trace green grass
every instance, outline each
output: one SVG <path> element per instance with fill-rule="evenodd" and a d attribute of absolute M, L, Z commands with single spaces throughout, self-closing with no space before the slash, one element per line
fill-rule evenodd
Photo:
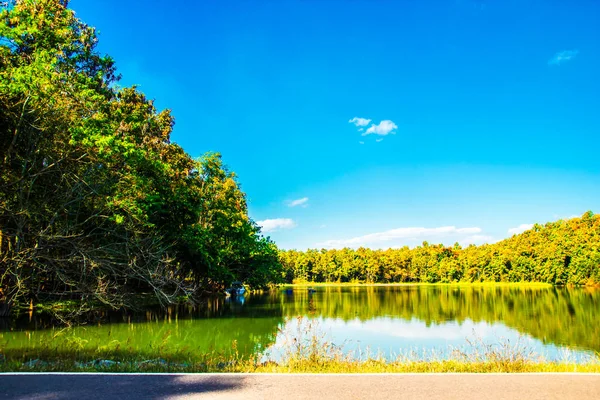
<path fill-rule="evenodd" d="M 49 361 L 42 359 L 32 359 L 25 363 L 19 360 L 10 360 L 0 361 L 0 372 L 163 372 L 199 373 L 214 372 L 286 373 L 443 373 L 447 372 L 458 373 L 499 373 L 566 372 L 600 373 L 600 365 L 597 361 L 581 364 L 570 362 L 546 362 L 542 360 L 487 360 L 475 362 L 458 359 L 427 361 L 412 360 L 399 360 L 390 362 L 382 359 L 354 360 L 342 358 L 301 358 L 278 363 L 270 361 L 260 362 L 258 358 L 250 360 L 238 358 L 234 355 L 208 354 L 189 361 L 157 358 L 153 359 L 145 359 L 135 356 L 130 359 L 112 360 L 97 359 L 87 360 L 62 356 Z"/>
<path fill-rule="evenodd" d="M 322 363 L 307 361 L 281 365 L 276 364 L 259 366 L 244 372 L 289 373 L 503 373 L 548 372 L 573 372 L 600 373 L 600 364 L 586 364 L 538 362 L 534 363 L 517 363 L 499 364 L 495 362 L 485 362 L 475 363 L 452 360 L 439 361 L 385 362 L 373 360 L 359 362 L 341 361 L 327 361 Z"/>
<path fill-rule="evenodd" d="M 106 366 L 101 363 L 83 363 L 70 360 L 61 361 L 47 364 L 43 362 L 33 366 L 25 366 L 20 363 L 5 362 L 0 364 L 0 372 L 91 372 L 156 373 L 162 372 L 183 373 L 235 372 L 240 373 L 528 373 L 555 372 L 600 373 L 600 364 L 551 363 L 518 363 L 500 364 L 493 362 L 470 363 L 453 360 L 439 361 L 385 362 L 371 360 L 358 362 L 340 361 L 305 361 L 286 364 L 220 361 L 216 362 L 199 362 L 190 364 L 162 363 L 151 360 L 137 361 L 128 361 Z"/>

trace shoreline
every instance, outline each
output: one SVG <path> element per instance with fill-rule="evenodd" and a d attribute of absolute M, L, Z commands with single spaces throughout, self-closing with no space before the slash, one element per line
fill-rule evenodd
<path fill-rule="evenodd" d="M 539 282 L 477 282 L 433 283 L 410 282 L 386 283 L 372 283 L 350 282 L 304 282 L 300 283 L 289 283 L 276 285 L 277 288 L 296 287 L 300 288 L 305 287 L 360 287 L 400 287 L 404 286 L 408 287 L 415 286 L 426 286 L 455 287 L 530 287 L 545 288 L 560 287 L 562 288 L 570 286 L 558 286 L 547 283 Z M 571 286 L 584 288 L 589 286 Z"/>
<path fill-rule="evenodd" d="M 247 361 L 231 362 L 220 362 L 215 364 L 197 363 L 186 365 L 163 361 L 154 363 L 146 361 L 119 361 L 103 360 L 99 363 L 89 362 L 87 366 L 78 366 L 79 361 L 66 361 L 48 362 L 37 360 L 37 364 L 30 366 L 23 364 L 17 365 L 13 362 L 0 363 L 0 374 L 32 374 L 36 373 L 55 374 L 88 374 L 92 373 L 121 374 L 203 374 L 218 373 L 241 374 L 247 373 L 262 374 L 426 374 L 436 373 L 445 374 L 451 373 L 458 374 L 475 373 L 479 374 L 510 373 L 577 373 L 600 374 L 600 362 L 592 362 L 581 364 L 565 362 L 551 362 L 518 360 L 514 361 L 502 360 L 474 362 L 452 360 L 434 361 L 397 361 L 389 362 L 374 360 L 359 361 L 341 360 L 301 360 L 283 363 L 266 362 L 258 363 Z"/>

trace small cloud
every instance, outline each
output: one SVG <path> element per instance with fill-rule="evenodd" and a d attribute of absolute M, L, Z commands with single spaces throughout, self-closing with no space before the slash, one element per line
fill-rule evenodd
<path fill-rule="evenodd" d="M 561 51 L 556 53 L 548 62 L 549 65 L 559 65 L 564 62 L 570 61 L 571 60 L 577 56 L 579 52 L 578 50 L 564 50 L 566 51 Z"/>
<path fill-rule="evenodd" d="M 380 142 L 383 141 L 383 138 L 380 138 L 376 139 L 376 142 Z"/>
<path fill-rule="evenodd" d="M 307 207 L 308 205 L 309 198 L 307 197 L 302 197 L 304 198 L 297 199 L 289 202 L 288 205 L 290 207 L 295 207 L 299 206 L 303 207 Z"/>
<path fill-rule="evenodd" d="M 512 235 L 521 233 L 532 228 L 533 226 L 533 224 L 522 224 L 519 226 L 514 228 L 510 228 L 508 231 L 508 233 Z"/>
<path fill-rule="evenodd" d="M 347 122 L 355 124 L 355 126 L 360 127 L 367 126 L 371 121 L 371 119 L 359 118 L 360 117 L 355 117 L 351 119 Z"/>
<path fill-rule="evenodd" d="M 372 124 L 362 135 L 365 136 L 371 134 L 375 134 L 384 136 L 390 134 L 395 134 L 394 130 L 398 128 L 394 122 L 390 120 L 382 120 L 378 125 Z"/>
<path fill-rule="evenodd" d="M 257 221 L 257 225 L 261 226 L 263 232 L 271 232 L 283 229 L 290 229 L 295 227 L 296 223 L 292 219 L 286 218 L 279 218 L 275 219 L 268 219 L 260 221 Z"/>
<path fill-rule="evenodd" d="M 359 144 L 363 145 L 366 143 L 363 141 L 359 141 Z"/>
<path fill-rule="evenodd" d="M 359 128 L 358 131 L 360 132 L 364 131 L 364 128 Z"/>

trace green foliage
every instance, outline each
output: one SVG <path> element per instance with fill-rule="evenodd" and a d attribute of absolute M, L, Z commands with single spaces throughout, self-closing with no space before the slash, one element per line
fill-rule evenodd
<path fill-rule="evenodd" d="M 245 198 L 233 173 L 227 171 L 219 154 L 209 154 L 196 161 L 169 138 L 175 121 L 168 110 L 157 111 L 152 102 L 135 88 L 119 88 L 112 58 L 98 54 L 95 30 L 77 19 L 65 0 L 13 0 L 0 9 L 0 316 L 7 313 L 15 301 L 44 300 L 50 296 L 100 302 L 113 307 L 132 306 L 131 294 L 150 291 L 163 303 L 173 302 L 179 297 L 221 288 L 233 280 L 244 280 L 254 286 L 262 286 L 279 276 L 277 250 L 248 216 Z"/>
<path fill-rule="evenodd" d="M 491 245 L 470 246 L 463 249 L 459 246 L 448 247 L 426 243 L 413 249 L 406 247 L 400 249 L 372 250 L 363 248 L 334 250 L 281 251 L 279 255 L 283 268 L 283 279 L 288 283 L 312 281 L 317 282 L 345 282 L 358 281 L 370 283 L 424 282 L 430 283 L 481 282 L 539 282 L 557 285 L 600 285 L 600 217 L 590 211 L 577 218 L 538 225 L 523 233 Z"/>

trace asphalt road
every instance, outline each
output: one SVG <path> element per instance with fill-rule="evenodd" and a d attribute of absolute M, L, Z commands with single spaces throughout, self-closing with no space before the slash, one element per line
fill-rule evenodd
<path fill-rule="evenodd" d="M 600 374 L 356 374 L 305 374 L 112 374 L 0 374 L 0 399 L 210 399 L 304 399 L 309 398 L 326 399 L 458 399 L 463 400 L 478 399 L 561 399 L 600 400 Z"/>

